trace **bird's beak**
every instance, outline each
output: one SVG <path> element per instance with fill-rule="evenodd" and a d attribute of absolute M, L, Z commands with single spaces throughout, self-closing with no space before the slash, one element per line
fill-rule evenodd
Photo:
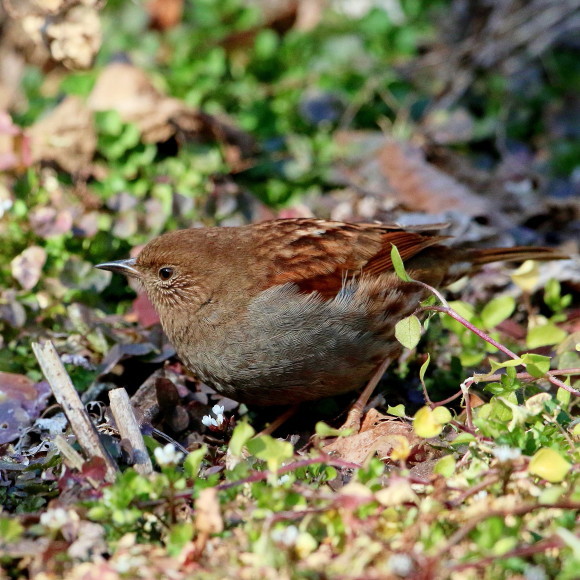
<path fill-rule="evenodd" d="M 136 260 L 134 257 L 129 259 L 119 260 L 115 261 L 107 262 L 96 265 L 94 267 L 100 269 L 118 273 L 131 277 L 140 278 L 142 274 L 135 268 Z"/>

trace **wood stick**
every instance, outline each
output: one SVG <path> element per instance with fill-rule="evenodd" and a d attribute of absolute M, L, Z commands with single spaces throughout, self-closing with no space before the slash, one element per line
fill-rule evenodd
<path fill-rule="evenodd" d="M 143 475 L 150 474 L 153 470 L 153 466 L 147 451 L 143 437 L 141 433 L 139 425 L 136 419 L 127 393 L 124 388 L 117 388 L 109 392 L 110 405 L 117 427 L 122 438 L 127 439 L 130 443 L 134 452 L 134 462 L 133 466 L 137 472 Z"/>
<path fill-rule="evenodd" d="M 32 342 L 32 349 L 59 405 L 63 410 L 68 420 L 80 446 L 88 457 L 99 457 L 104 460 L 106 468 L 105 480 L 114 481 L 117 471 L 117 466 L 103 445 L 93 424 L 58 355 L 54 346 L 50 340 L 39 343 Z"/>

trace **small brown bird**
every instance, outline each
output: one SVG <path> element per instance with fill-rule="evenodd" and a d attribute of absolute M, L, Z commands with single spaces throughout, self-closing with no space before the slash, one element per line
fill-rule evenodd
<path fill-rule="evenodd" d="M 234 400 L 261 405 L 291 404 L 348 392 L 365 384 L 384 360 L 396 356 L 401 348 L 394 336 L 395 323 L 412 313 L 430 293 L 419 284 L 402 281 L 394 272 L 391 257 L 392 244 L 397 247 L 410 277 L 436 287 L 449 283 L 487 263 L 501 260 L 556 259 L 564 257 L 547 248 L 518 247 L 474 250 L 449 248 L 441 243 L 446 237 L 435 234 L 437 227 L 408 229 L 378 224 L 354 224 L 306 218 L 278 220 L 243 227 L 188 229 L 164 234 L 147 244 L 137 258 L 104 263 L 95 267 L 139 278 L 157 311 L 165 331 L 184 364 L 202 380 Z"/>

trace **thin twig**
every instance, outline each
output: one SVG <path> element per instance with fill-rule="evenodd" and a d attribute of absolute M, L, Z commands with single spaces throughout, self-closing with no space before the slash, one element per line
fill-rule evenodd
<path fill-rule="evenodd" d="M 448 315 L 462 324 L 466 328 L 475 334 L 483 340 L 493 346 L 513 360 L 521 360 L 521 357 L 497 341 L 463 317 L 451 308 L 443 306 L 426 306 L 418 309 L 414 314 L 419 314 L 423 312 L 433 311 L 443 313 Z M 547 372 L 545 378 L 552 384 L 577 396 L 580 396 L 580 392 L 572 387 L 567 385 L 555 377 L 553 373 Z"/>

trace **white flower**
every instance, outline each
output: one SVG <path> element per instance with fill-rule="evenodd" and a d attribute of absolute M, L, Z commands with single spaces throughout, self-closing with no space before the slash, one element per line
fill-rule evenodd
<path fill-rule="evenodd" d="M 400 553 L 395 553 L 389 558 L 388 565 L 392 573 L 404 577 L 410 575 L 413 570 L 413 561 L 408 555 Z"/>
<path fill-rule="evenodd" d="M 223 424 L 225 420 L 224 414 L 224 407 L 216 404 L 212 408 L 215 418 L 210 415 L 206 415 L 202 417 L 202 422 L 205 426 L 219 428 Z"/>
<path fill-rule="evenodd" d="M 531 566 L 531 565 L 526 568 L 524 572 L 524 576 L 526 580 L 547 580 L 548 576 L 544 568 L 540 566 Z"/>
<path fill-rule="evenodd" d="M 208 415 L 204 415 L 202 419 L 202 424 L 203 424 L 208 427 L 212 426 L 217 426 L 217 423 L 215 419 Z"/>
<path fill-rule="evenodd" d="M 78 516 L 75 518 L 76 514 L 71 510 L 66 510 L 62 508 L 56 508 L 50 509 L 40 515 L 40 524 L 52 530 L 59 530 L 73 519 L 78 519 Z"/>
<path fill-rule="evenodd" d="M 169 443 L 163 447 L 159 447 L 154 450 L 154 455 L 157 462 L 160 466 L 165 466 L 174 465 L 180 462 L 183 457 L 183 453 L 179 452 L 172 443 Z"/>
<path fill-rule="evenodd" d="M 272 540 L 277 543 L 282 544 L 286 546 L 294 546 L 299 535 L 299 531 L 297 527 L 293 525 L 291 525 L 284 528 L 279 528 L 272 530 L 271 535 Z"/>
<path fill-rule="evenodd" d="M 521 457 L 521 449 L 517 448 L 512 448 L 506 445 L 501 445 L 492 450 L 492 453 L 500 463 L 505 463 L 517 460 Z"/>

